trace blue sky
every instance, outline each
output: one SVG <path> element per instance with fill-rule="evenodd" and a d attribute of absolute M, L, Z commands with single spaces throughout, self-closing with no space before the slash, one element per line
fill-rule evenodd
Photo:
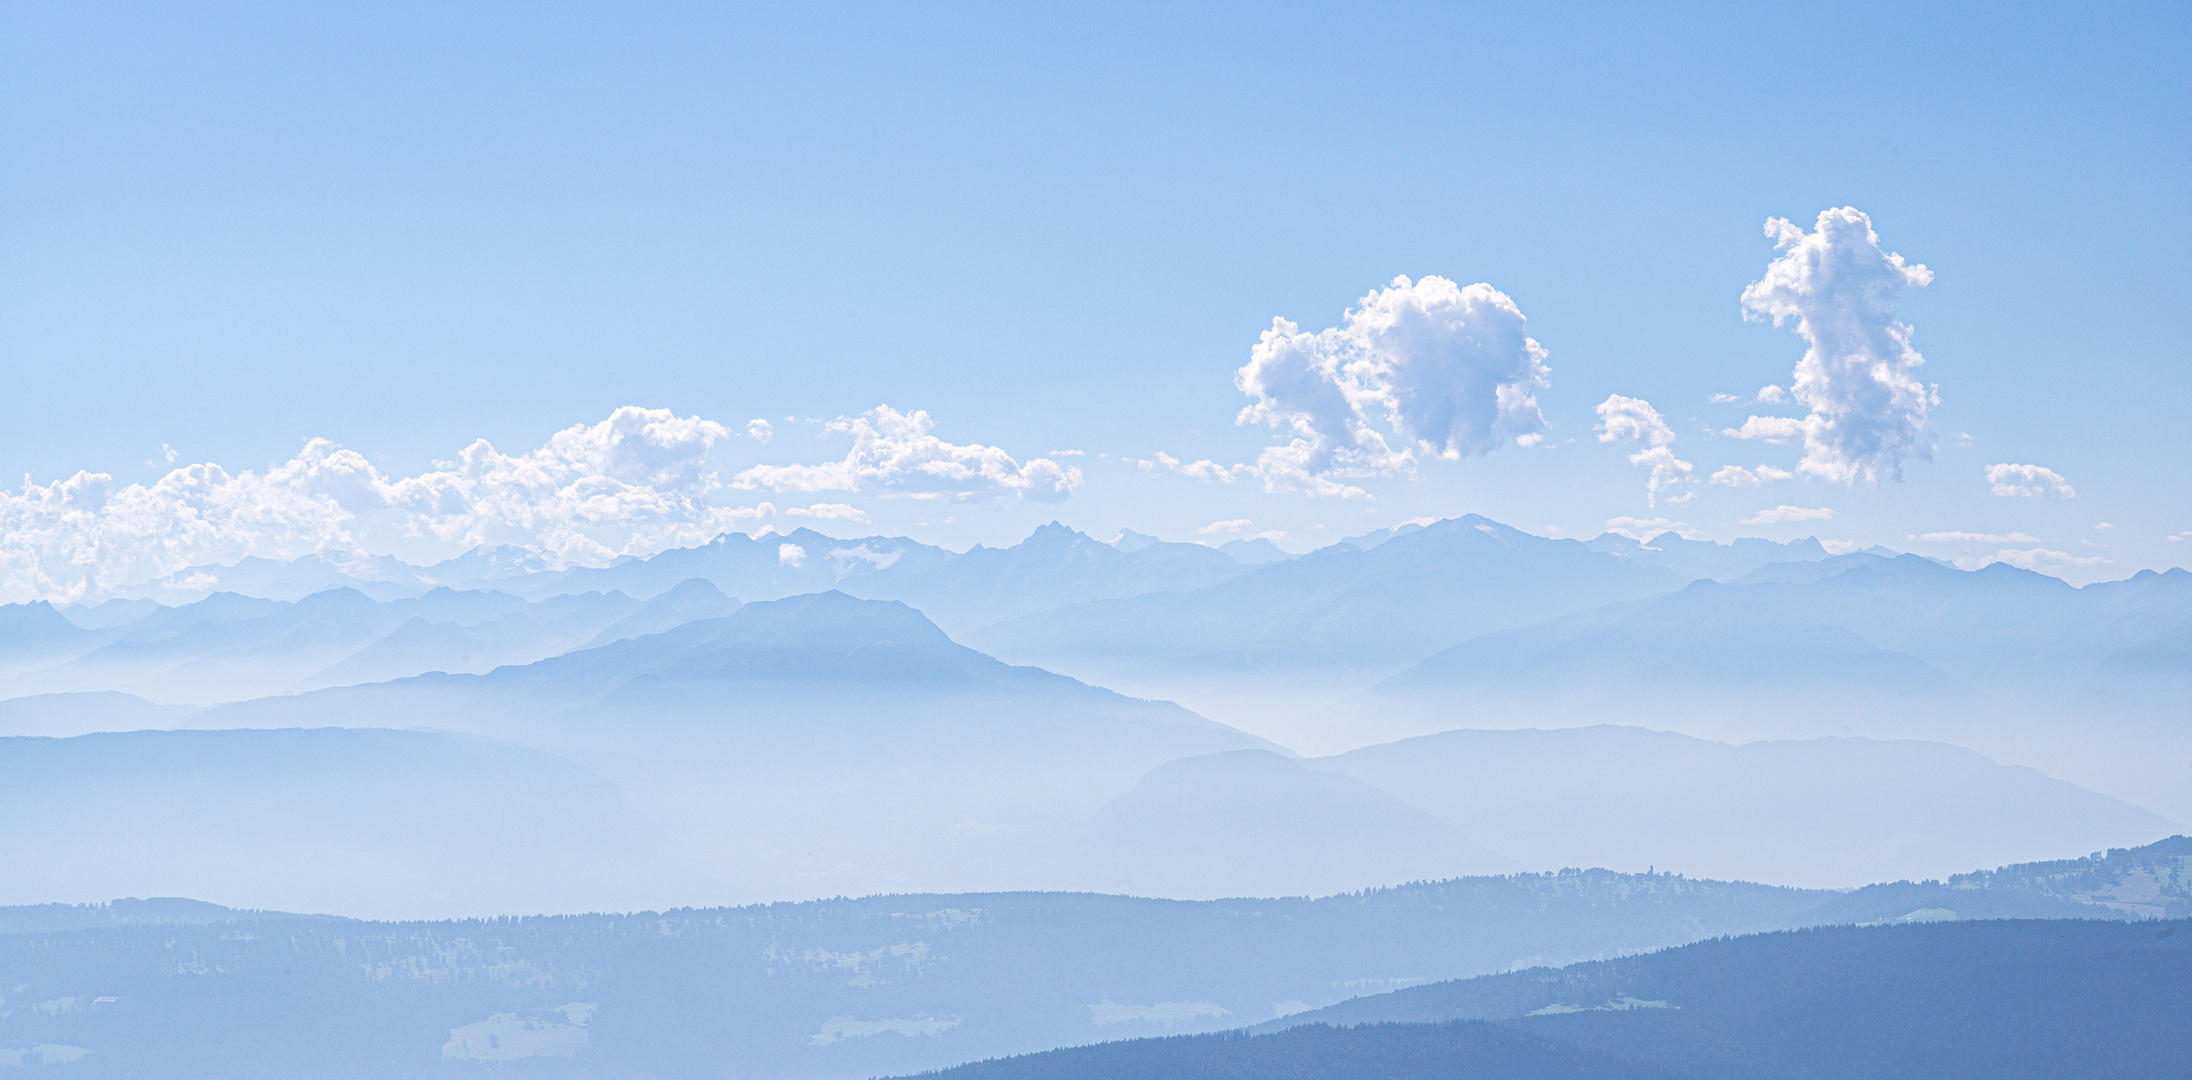
<path fill-rule="evenodd" d="M 1589 537 L 1616 518 L 1667 519 L 1708 537 L 1812 535 L 1975 560 L 2008 549 L 2075 581 L 2185 563 L 2192 521 L 2186 307 L 2190 17 L 2182 6 L 2018 6 L 1422 7 L 819 7 L 789 11 L 486 4 L 335 11 L 322 6 L 9 6 L 0 44 L 0 473 L 46 486 L 88 469 L 119 489 L 198 461 L 263 472 L 319 437 L 360 453 L 389 482 L 425 473 L 479 438 L 514 456 L 631 404 L 723 425 L 705 444 L 709 507 L 851 506 L 834 532 L 902 532 L 949 546 L 1010 543 L 1053 516 L 1104 537 L 1122 525 L 1183 540 L 1218 521 L 1251 521 L 1299 548 L 1414 517 L 1478 512 L 1536 531 Z M 1275 315 L 1317 332 L 1398 275 L 1488 283 L 1510 299 L 1545 352 L 1542 441 L 1344 479 L 1365 498 L 1274 492 L 1256 475 L 1209 483 L 1139 460 L 1255 464 L 1274 429 L 1234 421 L 1251 399 L 1234 380 Z M 1935 452 L 1874 483 L 1806 476 L 1745 489 L 1705 481 L 1726 464 L 1795 470 L 1803 448 L 1727 438 L 1806 351 L 1797 332 L 1744 318 L 1740 298 L 1778 256 L 1761 224 L 1845 206 L 1867 213 L 1883 247 L 1933 272 L 1897 309 L 1940 399 L 1924 417 Z M 930 414 L 935 438 L 1081 470 L 1062 501 L 992 484 L 966 499 L 913 499 L 888 484 L 818 494 L 729 486 L 745 469 L 843 460 L 853 440 L 818 423 L 884 406 Z M 1692 473 L 1688 502 L 1648 501 L 1639 443 L 1599 441 L 1595 408 L 1612 394 L 1651 402 Z M 473 533 L 413 534 L 366 513 L 350 538 L 423 559 Z M 1995 495 L 1986 467 L 2036 465 L 2067 480 L 2077 497 Z M 43 560 L 68 547 L 17 489 L 11 531 L 42 531 Z M 1742 525 L 1776 506 L 1834 511 L 1831 518 Z M 186 543 L 140 528 L 94 546 Z M 813 523 L 781 513 L 740 525 Z"/>

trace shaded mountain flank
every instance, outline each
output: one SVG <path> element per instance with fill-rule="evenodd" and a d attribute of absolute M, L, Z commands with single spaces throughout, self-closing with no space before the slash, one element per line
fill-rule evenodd
<path fill-rule="evenodd" d="M 2149 811 L 2022 767 L 2002 766 L 1975 752 L 1943 743 L 1837 737 L 1728 744 L 1624 725 L 1546 730 L 1457 730 L 1383 744 L 1303 763 L 1363 780 L 1438 817 L 1524 866 L 1674 867 L 1688 873 L 1818 887 L 1845 887 L 1869 881 L 1937 877 L 1965 867 L 2012 863 L 2061 852 L 2143 844 L 2178 831 L 2178 824 Z"/>
<path fill-rule="evenodd" d="M 745 605 L 731 615 L 483 675 L 434 675 L 248 702 L 208 710 L 204 726 L 372 725 L 399 722 L 520 740 L 563 754 L 614 781 L 661 824 L 671 846 L 711 865 L 707 879 L 736 895 L 810 895 L 919 886 L 994 887 L 1072 880 L 1072 840 L 1103 805 L 1157 765 L 1185 756 L 1269 745 L 1172 704 L 1132 699 L 1038 669 L 1013 667 L 955 643 L 907 605 L 827 593 Z"/>
<path fill-rule="evenodd" d="M 1470 878 L 1323 897 L 1185 902 L 1073 893 L 907 895 L 632 913 L 383 924 L 198 910 L 137 925 L 82 908 L 0 909 L 0 966 L 0 1047 L 71 1046 L 89 1075 L 142 1073 L 181 1058 L 228 1077 L 291 1076 L 302 1061 L 326 1077 L 471 1075 L 486 1061 L 541 1076 L 794 1075 L 829 1079 L 898 1074 L 1093 1042 L 1225 1030 L 1276 1018 L 1280 1025 L 1480 1021 L 1697 1075 L 1844 1075 L 1830 1066 L 1845 1054 L 1858 1075 L 1988 1075 L 2028 1039 L 2016 1025 L 2086 1053 L 2087 1065 L 2043 1053 L 2037 1075 L 2170 1075 L 2185 999 L 2176 953 L 2192 934 L 2121 904 L 2192 899 L 2192 841 L 2182 837 L 2140 849 L 1844 893 L 1596 871 Z M 1911 888 L 1957 889 L 1959 908 L 2025 918 L 2040 904 L 2093 917 L 2048 923 L 1974 920 L 1936 908 L 1901 910 Z M 1913 1038 L 1942 1040 L 1934 1057 L 1906 1057 Z M 1845 928 L 1792 935 L 1762 932 L 1825 923 Z M 1119 1052 L 1150 1068 L 1147 1045 Z"/>
<path fill-rule="evenodd" d="M 2181 992 L 2192 972 L 2192 921 L 2148 922 L 1998 920 L 1816 929 L 1711 940 L 1658 953 L 1416 987 L 1287 1017 L 1265 1029 L 1321 1024 L 1348 1025 L 1490 1020 L 1523 1034 L 1669 1068 L 1702 1080 L 1836 1076 L 1861 1080 L 1913 1077 L 1998 1078 L 2104 1077 L 2175 1074 L 2192 1053 L 2192 996 Z"/>

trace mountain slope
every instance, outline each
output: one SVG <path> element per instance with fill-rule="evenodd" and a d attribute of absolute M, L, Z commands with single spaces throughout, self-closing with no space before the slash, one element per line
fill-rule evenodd
<path fill-rule="evenodd" d="M 1417 987 L 1292 1016 L 1270 1027 L 1485 1019 L 1500 1022 L 1523 1033 L 1653 1062 L 1704 1080 L 1776 1080 L 1825 1076 L 1861 1080 L 1919 1077 L 1983 1079 L 2175 1075 L 2192 1056 L 2192 951 L 2192 922 L 2134 923 L 2062 920 L 1954 922 L 1871 928 L 1839 927 L 1714 940 L 1643 956 Z"/>
<path fill-rule="evenodd" d="M 1449 1023 L 1340 1028 L 1319 1025 L 1297 1027 L 1260 1035 L 1225 1033 L 1121 1041 L 969 1064 L 925 1074 L 944 1080 L 1203 1080 L 1216 1077 L 1236 1080 L 1443 1080 L 1454 1077 L 1495 1076 L 1505 1080 L 1680 1080 L 1685 1075 L 1670 1069 L 1481 1022 L 1455 1021 Z"/>
<path fill-rule="evenodd" d="M 1201 587 L 1244 573 L 1241 563 L 1207 546 L 1161 542 L 1114 547 L 1054 522 L 1036 529 L 1023 543 L 1007 548 L 976 547 L 959 555 L 892 536 L 837 540 L 807 529 L 757 538 L 733 532 L 697 548 L 671 550 L 603 569 L 569 571 L 534 592 L 613 588 L 653 597 L 685 579 L 700 578 L 733 595 L 768 600 L 835 589 L 860 598 L 903 601 L 954 633 L 1069 603 Z"/>
<path fill-rule="evenodd" d="M 0 850 L 0 902 L 81 901 L 124 895 L 191 895 L 268 908 L 430 914 L 503 911 L 535 906 L 578 907 L 637 898 L 629 881 L 653 868 L 629 804 L 608 782 L 565 760 L 533 750 L 423 732 L 320 730 L 143 731 L 66 738 L 0 738 L 0 813 L 8 840 Z"/>
<path fill-rule="evenodd" d="M 1182 759 L 1157 767 L 1098 814 L 1084 843 L 1094 878 L 1103 888 L 1132 894 L 1197 899 L 1225 896 L 1328 895 L 1368 887 L 1507 870 L 1515 863 L 1485 850 L 1458 829 L 1352 777 L 1307 769 L 1285 757 L 1263 750 L 1239 750 Z"/>
<path fill-rule="evenodd" d="M 707 580 L 694 577 L 647 601 L 644 605 L 602 631 L 580 648 L 593 648 L 619 641 L 663 632 L 686 623 L 729 616 L 739 608 L 741 602 L 726 595 Z"/>
<path fill-rule="evenodd" d="M 1749 728 L 1703 730 L 1747 735 L 1810 734 L 1837 718 L 1882 702 L 1898 709 L 1919 701 L 1943 704 L 1966 692 L 1961 684 L 1918 657 L 1878 648 L 1850 629 L 1817 622 L 1785 598 L 1753 588 L 1724 586 L 1707 579 L 1649 603 L 1612 605 L 1533 626 L 1471 638 L 1395 674 L 1332 710 L 1331 722 L 1364 736 L 1397 737 L 1481 723 L 1488 716 L 1508 722 L 1569 722 L 1568 717 L 1612 714 L 1654 726 L 1697 726 L 1716 721 Z"/>
<path fill-rule="evenodd" d="M 98 635 L 73 623 L 45 601 L 0 605 L 0 678 L 63 662 L 96 647 Z"/>
<path fill-rule="evenodd" d="M 1472 515 L 1397 535 L 1367 551 L 1345 543 L 1256 569 L 1220 584 L 1184 592 L 1078 604 L 1013 620 L 966 635 L 967 642 L 1014 662 L 1039 664 L 1133 692 L 1173 697 L 1214 716 L 1261 724 L 1302 711 L 1304 695 L 1326 698 L 1363 685 L 1472 635 L 1675 588 L 1681 582 L 1664 569 L 1630 565 L 1573 541 L 1538 538 Z"/>
<path fill-rule="evenodd" d="M 1384 989 L 1532 963 L 1607 956 L 1776 925 L 1822 895 L 1749 885 L 1598 874 L 1471 879 L 1318 899 L 1182 902 L 1070 893 L 899 895 L 691 910 L 402 924 L 262 918 L 195 927 L 175 924 L 0 935 L 0 969 L 9 972 L 0 1046 L 74 1045 L 92 1052 L 76 1065 L 163 1076 L 177 1058 L 220 1077 L 476 1075 L 482 1063 L 441 1056 L 458 1031 L 484 1032 L 495 1015 L 548 1024 L 586 1048 L 576 1057 L 505 1061 L 497 1070 L 574 1077 L 790 1076 L 853 1080 L 1097 1040 L 1219 1029 Z M 128 1012 L 41 1012 L 25 1004 L 114 995 Z"/>
<path fill-rule="evenodd" d="M 110 691 L 38 695 L 0 700 L 0 736 L 25 735 L 64 737 L 103 731 L 120 731 L 177 728 L 199 710 L 193 706 L 159 705 L 133 695 Z"/>
<path fill-rule="evenodd" d="M 792 895 L 912 887 L 1020 887 L 1073 881 L 1071 840 L 1104 804 L 1158 764 L 1180 757 L 1265 744 L 1169 703 L 1136 700 L 1034 668 L 1015 668 L 955 643 L 920 613 L 900 603 L 860 600 L 834 592 L 745 605 L 732 615 L 482 675 L 433 675 L 223 706 L 195 721 L 210 726 L 373 725 L 401 716 L 408 723 L 524 740 L 571 756 L 608 776 L 664 822 L 665 831 L 731 895 Z"/>
<path fill-rule="evenodd" d="M 1746 740 L 1836 735 L 1929 739 L 1973 747 L 1999 760 L 2045 767 L 2049 773 L 2178 818 L 2192 817 L 2192 788 L 2183 784 L 2183 761 L 2192 757 L 2192 729 L 2181 723 L 2183 690 L 2192 684 L 2192 652 L 2177 646 L 2192 629 L 2192 573 L 2176 571 L 2075 588 L 2056 579 L 1999 564 L 1969 573 L 1916 557 L 1857 553 L 1817 562 L 1769 566 L 1725 586 L 1702 581 L 1648 604 L 1616 604 L 1464 641 L 1316 714 L 1324 729 L 1356 733 L 1357 743 L 1459 727 L 1567 726 L 1608 718 L 1715 739 Z"/>
<path fill-rule="evenodd" d="M 1191 590 L 1235 578 L 1246 571 L 1241 561 L 1211 547 L 1158 541 L 1137 545 L 1131 550 L 1102 542 L 1054 522 L 1038 528 L 1018 546 L 996 549 L 977 546 L 964 554 L 924 569 L 869 575 L 846 585 L 847 591 L 864 597 L 904 601 L 956 633 L 1072 603 Z"/>
<path fill-rule="evenodd" d="M 2027 863 L 1947 876 L 1946 880 L 1906 881 L 1876 884 L 1844 894 L 1807 913 L 1798 925 L 1814 923 L 1919 921 L 1952 918 L 2086 918 L 2171 919 L 2192 916 L 2192 837 L 2180 835 L 2139 847 L 2109 849 L 2083 858 Z"/>
<path fill-rule="evenodd" d="M 2060 852 L 2142 844 L 2177 831 L 2176 824 L 2158 815 L 2024 768 L 2003 767 L 1972 751 L 1937 743 L 1838 738 L 1731 745 L 1632 727 L 1598 726 L 1551 730 L 1457 730 L 1362 749 L 1305 763 L 1357 777 L 1439 817 L 1530 866 L 1677 867 L 1688 873 L 1818 887 L 1851 886 L 1870 881 L 1937 877 L 1978 866 L 1996 866 Z"/>

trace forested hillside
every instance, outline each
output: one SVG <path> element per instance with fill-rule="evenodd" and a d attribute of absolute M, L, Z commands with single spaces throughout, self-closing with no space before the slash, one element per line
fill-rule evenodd
<path fill-rule="evenodd" d="M 0 1047 L 69 1046 L 90 1051 L 70 1067 L 86 1076 L 149 1075 L 182 1054 L 222 1077 L 293 1077 L 295 1061 L 313 1060 L 327 1077 L 474 1076 L 478 1057 L 544 1076 L 790 1075 L 854 1079 L 1099 1040 L 1222 1029 L 1422 982 L 1625 953 L 1781 925 L 1827 897 L 1814 891 L 1592 872 L 1460 880 L 1309 900 L 1164 901 L 1082 894 L 925 895 L 653 913 L 426 923 L 370 923 L 186 910 L 203 923 L 123 924 L 133 912 L 64 907 L 1 910 L 0 959 Z"/>
<path fill-rule="evenodd" d="M 1481 1021 L 1453 1021 L 1441 1024 L 1396 1024 L 1338 1027 L 1310 1025 L 1263 1035 L 1223 1033 L 1123 1041 L 969 1064 L 924 1075 L 942 1080 L 1371 1080 L 1447 1080 L 1457 1077 L 1496 1077 L 1500 1080 L 1680 1080 L 1685 1075 L 1661 1066 L 1535 1036 Z"/>
<path fill-rule="evenodd" d="M 1888 927 L 1833 927 L 1719 939 L 1648 955 L 1423 986 L 1353 1001 L 1277 1021 L 1265 1030 L 1308 1024 L 1372 1024 L 1494 1020 L 1527 1034 L 1661 1064 L 1702 1080 L 1900 1080 L 1912 1077 L 1981 1080 L 2182 1075 L 2192 1044 L 2192 921 L 2001 920 L 1941 922 Z"/>

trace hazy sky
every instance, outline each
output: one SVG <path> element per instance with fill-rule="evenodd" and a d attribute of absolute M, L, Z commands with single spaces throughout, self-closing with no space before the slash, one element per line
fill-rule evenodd
<path fill-rule="evenodd" d="M 1590 537 L 1616 518 L 1666 519 L 1713 538 L 1809 536 L 1976 560 L 2003 556 L 2081 581 L 2192 562 L 2192 426 L 2186 424 L 2192 17 L 2183 5 L 1942 8 L 1902 3 L 1661 9 L 1343 5 L 1093 9 L 559 5 L 5 6 L 0 54 L 0 475 L 28 478 L 0 498 L 0 576 L 60 580 L 73 559 L 153 568 L 338 542 L 428 559 L 485 538 L 547 545 L 580 560 L 759 525 L 905 533 L 936 544 L 1011 543 L 1052 517 L 1108 538 L 1121 524 L 1178 540 L 1277 531 L 1295 549 L 1415 517 L 1478 512 L 1538 532 Z M 627 405 L 668 412 L 562 437 Z M 1823 349 L 1809 383 L 1791 383 L 1809 344 Z"/>

